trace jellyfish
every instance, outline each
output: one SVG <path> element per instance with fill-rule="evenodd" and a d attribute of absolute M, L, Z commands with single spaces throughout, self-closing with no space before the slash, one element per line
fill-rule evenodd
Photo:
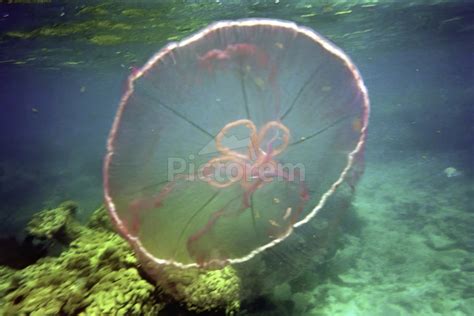
<path fill-rule="evenodd" d="M 132 246 L 146 267 L 169 265 L 182 268 L 217 267 L 245 262 L 285 241 L 294 230 L 312 220 L 343 182 L 353 186 L 362 172 L 361 165 L 368 126 L 369 102 L 367 91 L 356 67 L 345 53 L 313 30 L 285 21 L 265 19 L 245 19 L 243 20 L 218 22 L 180 41 L 168 44 L 151 58 L 143 67 L 133 72 L 130 76 L 108 139 L 104 168 L 104 184 L 105 200 L 113 222 L 119 232 Z"/>

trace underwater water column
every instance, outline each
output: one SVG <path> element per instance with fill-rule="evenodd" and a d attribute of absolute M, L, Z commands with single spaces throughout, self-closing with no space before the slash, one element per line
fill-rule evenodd
<path fill-rule="evenodd" d="M 368 124 L 369 104 L 367 92 L 357 68 L 341 50 L 312 30 L 289 22 L 265 19 L 242 20 L 217 22 L 179 42 L 167 44 L 141 68 L 130 75 L 127 90 L 123 96 L 108 141 L 104 169 L 105 200 L 114 224 L 123 237 L 128 240 L 148 270 L 161 265 L 184 267 L 219 267 L 229 264 L 245 262 L 285 240 L 296 228 L 311 221 L 342 182 L 354 184 L 363 170 L 353 166 L 361 165 Z"/>

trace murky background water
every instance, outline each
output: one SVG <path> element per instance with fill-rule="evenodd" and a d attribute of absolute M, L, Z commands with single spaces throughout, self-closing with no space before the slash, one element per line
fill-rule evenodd
<path fill-rule="evenodd" d="M 416 314 L 437 313 L 468 314 L 473 311 L 472 268 L 465 268 L 464 263 L 473 259 L 474 130 L 474 6 L 468 1 L 409 1 L 403 2 L 351 1 L 282 1 L 181 1 L 120 3 L 105 1 L 98 5 L 94 2 L 80 1 L 12 4 L 0 3 L 0 236 L 19 235 L 31 214 L 70 198 L 79 202 L 80 217 L 85 218 L 102 203 L 102 158 L 105 151 L 105 142 L 128 74 L 169 41 L 178 40 L 216 20 L 255 17 L 286 19 L 311 27 L 341 47 L 359 67 L 371 95 L 372 111 L 367 149 L 367 171 L 356 196 L 357 211 L 368 227 L 361 235 L 347 237 L 345 250 L 359 255 L 350 265 L 343 256 L 338 267 L 344 266 L 338 282 L 346 285 L 345 290 L 331 288 L 330 282 L 312 293 L 326 302 L 313 302 L 301 308 L 304 315 L 317 306 L 319 312 L 346 314 L 350 311 L 363 311 L 370 306 L 368 302 L 386 289 L 397 293 L 382 295 L 386 302 L 376 314 Z M 431 278 L 426 277 L 428 262 L 433 270 L 460 271 L 457 284 L 451 274 Z M 439 268 L 434 258 L 460 258 Z M 459 172 L 451 178 L 444 170 L 451 167 Z M 449 240 L 447 249 L 437 243 L 441 239 Z M 404 291 L 390 286 L 398 282 Z M 437 300 L 441 300 L 437 311 L 433 304 Z M 450 294 L 449 303 L 442 302 Z"/>

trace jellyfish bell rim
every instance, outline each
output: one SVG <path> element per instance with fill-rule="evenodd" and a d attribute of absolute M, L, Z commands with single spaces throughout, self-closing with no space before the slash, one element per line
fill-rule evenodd
<path fill-rule="evenodd" d="M 343 63 L 353 77 L 359 91 L 362 95 L 362 101 L 361 126 L 357 143 L 354 149 L 347 154 L 347 162 L 339 177 L 322 195 L 319 201 L 309 213 L 299 221 L 294 223 L 286 233 L 268 243 L 256 248 L 243 257 L 222 260 L 214 259 L 207 261 L 204 266 L 211 267 L 220 267 L 230 264 L 236 264 L 248 261 L 257 255 L 285 240 L 292 232 L 296 228 L 310 221 L 324 206 L 328 199 L 344 181 L 353 166 L 358 154 L 363 152 L 366 139 L 370 110 L 370 104 L 367 89 L 357 68 L 350 58 L 338 47 L 320 34 L 308 27 L 300 26 L 293 22 L 275 19 L 257 18 L 235 20 L 226 20 L 215 22 L 179 41 L 169 43 L 152 56 L 142 67 L 134 71 L 129 75 L 126 86 L 127 88 L 122 97 L 107 140 L 107 151 L 104 159 L 103 176 L 104 198 L 109 214 L 116 229 L 121 236 L 129 242 L 139 258 L 147 261 L 143 264 L 146 271 L 158 266 L 168 265 L 183 268 L 202 268 L 204 264 L 195 262 L 186 264 L 177 261 L 157 258 L 147 251 L 137 236 L 131 235 L 117 213 L 114 201 L 109 191 L 109 169 L 114 153 L 114 142 L 120 125 L 122 114 L 130 97 L 134 91 L 134 82 L 169 54 L 174 59 L 173 54 L 174 50 L 188 45 L 197 41 L 211 33 L 222 29 L 236 27 L 251 27 L 262 26 L 280 28 L 291 31 L 297 34 L 302 34 L 324 48 L 325 52 L 331 54 Z"/>

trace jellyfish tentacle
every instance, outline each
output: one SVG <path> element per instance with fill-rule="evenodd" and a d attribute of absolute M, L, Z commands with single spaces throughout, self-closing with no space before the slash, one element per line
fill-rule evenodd
<path fill-rule="evenodd" d="M 212 231 L 221 217 L 241 213 L 251 208 L 253 220 L 255 216 L 252 204 L 253 194 L 259 189 L 278 178 L 289 184 L 294 181 L 288 172 L 279 168 L 278 161 L 273 158 L 282 153 L 288 146 L 290 138 L 290 130 L 279 121 L 268 121 L 259 131 L 251 120 L 241 119 L 226 124 L 215 137 L 216 148 L 220 155 L 209 160 L 202 168 L 203 172 L 200 178 L 215 188 L 224 189 L 238 183 L 243 192 L 218 210 L 212 213 L 205 225 L 188 237 L 187 246 L 190 254 L 200 260 L 205 260 L 209 254 L 198 254 L 195 245 L 206 233 Z M 308 198 L 308 193 L 303 182 L 299 181 L 298 203 L 294 207 L 285 209 L 280 216 L 269 220 L 271 227 L 268 236 L 274 238 L 286 234 L 299 217 Z M 230 130 L 242 126 L 249 130 L 249 142 L 246 153 L 238 152 L 223 144 L 224 137 Z M 238 175 L 226 174 L 223 181 L 219 181 L 216 173 L 222 166 L 226 167 L 226 172 L 229 172 L 229 167 L 237 167 Z M 240 199 L 239 205 L 235 211 L 229 213 L 228 207 L 236 198 Z"/>
<path fill-rule="evenodd" d="M 141 224 L 141 218 L 144 212 L 148 211 L 154 208 L 160 208 L 162 205 L 164 199 L 168 196 L 175 186 L 177 180 L 187 176 L 179 176 L 179 174 L 175 180 L 164 185 L 156 195 L 149 197 L 140 197 L 133 200 L 129 203 L 128 208 L 131 214 L 130 219 L 127 226 L 129 233 L 133 236 L 137 236 L 139 232 Z"/>
<path fill-rule="evenodd" d="M 199 257 L 195 252 L 193 246 L 196 242 L 200 240 L 205 234 L 212 230 L 212 229 L 221 217 L 226 215 L 226 209 L 230 204 L 236 200 L 236 198 L 234 198 L 229 201 L 221 208 L 211 214 L 207 223 L 203 227 L 193 234 L 188 237 L 187 242 L 187 247 L 190 254 Z M 239 208 L 239 212 L 241 211 Z"/>
<path fill-rule="evenodd" d="M 272 156 L 276 156 L 283 152 L 287 147 L 289 142 L 290 136 L 290 132 L 288 128 L 279 121 L 270 121 L 261 128 L 258 135 L 258 141 L 259 146 L 263 142 L 268 133 L 272 128 L 276 128 L 277 130 L 282 132 L 282 144 L 276 148 L 273 148 L 273 144 L 278 138 L 273 137 L 269 142 L 272 147 Z"/>

